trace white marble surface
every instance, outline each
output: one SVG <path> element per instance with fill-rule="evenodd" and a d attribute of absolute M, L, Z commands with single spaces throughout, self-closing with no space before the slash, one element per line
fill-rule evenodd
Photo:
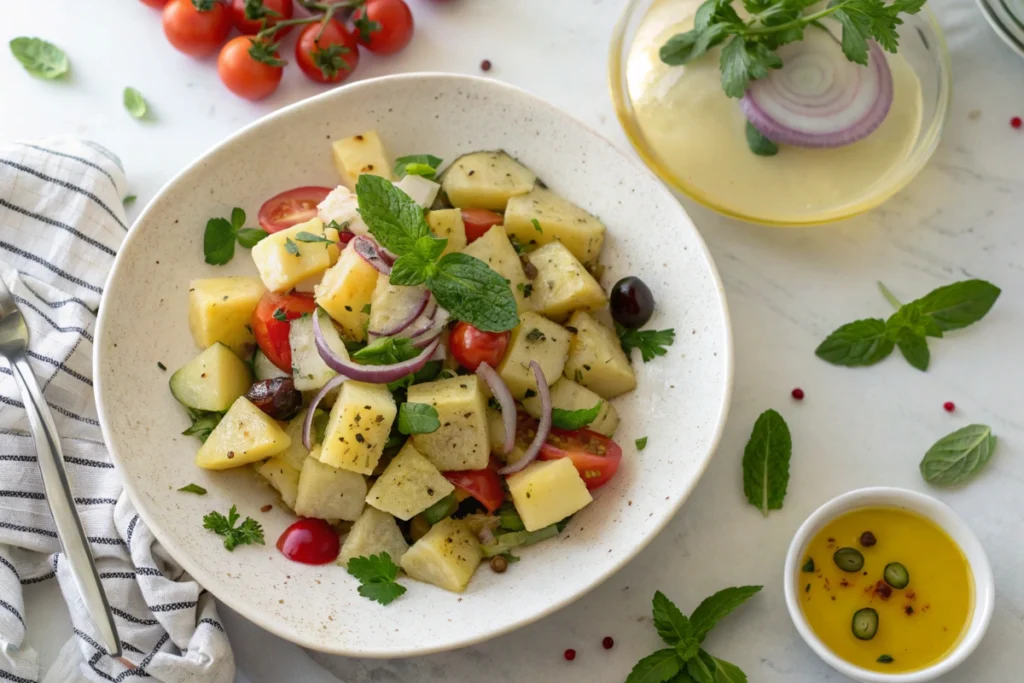
<path fill-rule="evenodd" d="M 926 490 L 916 468 L 922 452 L 939 436 L 970 422 L 988 423 L 1000 438 L 999 450 L 984 475 L 964 489 L 938 492 L 975 528 L 991 555 L 997 583 L 997 609 L 988 635 L 975 655 L 943 683 L 1016 681 L 1024 667 L 1024 547 L 1018 531 L 1024 522 L 1024 445 L 1022 337 L 1024 333 L 1024 133 L 1010 130 L 1008 119 L 1024 112 L 1024 63 L 999 42 L 970 0 L 933 0 L 954 54 L 954 103 L 944 140 L 932 162 L 912 185 L 878 211 L 830 228 L 784 231 L 739 224 L 684 201 L 716 259 L 728 291 L 736 339 L 736 385 L 732 411 L 720 450 L 695 494 L 657 540 L 624 570 L 578 603 L 519 632 L 470 649 L 413 660 L 381 662 L 315 656 L 316 661 L 348 683 L 470 680 L 485 676 L 490 682 L 621 681 L 636 660 L 659 645 L 648 618 L 650 597 L 659 588 L 687 609 L 720 586 L 763 583 L 766 590 L 710 636 L 708 650 L 741 665 L 755 683 L 843 681 L 801 643 L 786 614 L 781 587 L 783 558 L 792 533 L 811 509 L 840 492 L 865 485 L 886 484 Z M 4 42 L 17 35 L 41 35 L 67 49 L 74 67 L 71 81 L 55 85 L 30 78 L 9 56 L 0 57 L 0 139 L 26 139 L 64 131 L 86 135 L 108 146 L 122 157 L 140 208 L 179 168 L 224 136 L 263 114 L 319 91 L 292 72 L 274 98 L 254 106 L 223 91 L 211 62 L 193 62 L 164 43 L 157 13 L 132 0 L 59 1 L 47 4 L 7 2 L 1 33 Z M 573 112 L 622 146 L 627 146 L 610 106 L 605 77 L 606 45 L 624 0 L 410 0 L 419 26 L 413 45 L 397 58 L 363 58 L 359 77 L 422 69 L 475 73 L 482 58 L 493 60 L 492 76 L 526 88 Z M 871 369 L 849 370 L 829 366 L 813 357 L 814 346 L 836 325 L 887 310 L 873 283 L 882 278 L 897 294 L 909 298 L 966 275 L 984 277 L 1003 287 L 1003 297 L 982 324 L 933 343 L 933 369 L 922 375 L 896 357 Z M 765 519 L 742 498 L 739 462 L 753 419 L 768 406 L 782 411 L 792 429 L 794 444 L 792 479 L 784 510 Z M 297 649 L 225 613 L 239 657 L 239 682 L 336 681 Z M 55 588 L 29 591 L 28 611 L 31 643 L 51 658 L 71 632 Z M 124 113 L 120 101 L 124 85 L 139 87 L 155 111 L 156 121 L 139 124 Z M 808 393 L 799 405 L 788 396 L 795 385 Z M 568 646 L 580 653 L 571 665 L 560 658 Z M 599 641 L 610 634 L 616 648 L 604 652 Z M 543 568 L 518 565 L 515 571 L 533 571 L 543 581 Z M 941 410 L 946 399 L 959 406 L 952 416 Z"/>

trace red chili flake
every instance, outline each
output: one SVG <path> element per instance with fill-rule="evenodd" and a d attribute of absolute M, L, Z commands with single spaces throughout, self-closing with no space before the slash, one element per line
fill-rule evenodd
<path fill-rule="evenodd" d="M 956 406 L 955 405 L 952 401 L 948 401 L 943 404 L 943 408 L 948 412 L 954 412 Z"/>
<path fill-rule="evenodd" d="M 484 58 L 480 65 L 481 70 L 486 72 L 491 70 L 492 64 L 490 60 Z"/>
<path fill-rule="evenodd" d="M 602 643 L 603 648 L 607 650 L 612 648 L 614 645 L 614 641 L 612 637 L 608 636 L 603 638 Z"/>
<path fill-rule="evenodd" d="M 913 615 L 915 610 L 914 609 L 911 605 L 907 605 L 904 610 L 907 616 Z"/>
<path fill-rule="evenodd" d="M 791 393 L 792 397 L 797 400 L 802 400 L 805 395 L 804 391 L 800 388 L 794 388 Z"/>
<path fill-rule="evenodd" d="M 576 651 L 570 648 L 565 650 L 563 656 L 566 661 L 573 661 L 576 656 Z"/>
<path fill-rule="evenodd" d="M 1011 118 L 1010 123 L 1011 127 L 1015 129 L 1020 129 L 1024 123 L 1024 122 L 1020 116 L 1015 116 Z"/>
<path fill-rule="evenodd" d="M 875 593 L 880 596 L 884 601 L 890 598 L 892 594 L 892 588 L 886 583 L 882 580 L 879 580 L 875 587 Z"/>

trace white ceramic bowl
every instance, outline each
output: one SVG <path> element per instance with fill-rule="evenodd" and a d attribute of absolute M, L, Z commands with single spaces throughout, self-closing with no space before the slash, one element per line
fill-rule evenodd
<path fill-rule="evenodd" d="M 99 414 L 105 438 L 139 513 L 173 557 L 218 598 L 255 623 L 302 646 L 347 656 L 392 657 L 425 654 L 481 641 L 529 623 L 574 601 L 618 570 L 652 540 L 695 487 L 719 440 L 731 393 L 732 347 L 723 290 L 706 248 L 684 210 L 652 174 L 571 116 L 520 90 L 489 80 L 454 75 L 414 74 L 354 83 L 292 106 L 250 125 L 206 154 L 171 181 L 147 207 L 127 237 L 108 281 L 98 323 L 95 370 Z M 355 581 L 338 566 L 311 567 L 289 562 L 272 545 L 294 517 L 279 506 L 264 514 L 259 509 L 276 498 L 249 468 L 220 473 L 201 471 L 192 464 L 198 441 L 180 434 L 189 420 L 171 396 L 160 361 L 172 371 L 198 353 L 187 327 L 187 288 L 191 278 L 257 273 L 246 250 L 239 248 L 230 265 L 216 268 L 203 263 L 202 238 L 206 220 L 243 206 L 252 222 L 263 199 L 294 186 L 338 184 L 330 153 L 330 140 L 377 128 L 393 156 L 430 152 L 448 159 L 472 150 L 504 148 L 531 168 L 556 191 L 601 217 L 609 228 L 604 254 L 606 287 L 628 273 L 642 276 L 659 301 L 652 328 L 674 327 L 679 335 L 667 356 L 637 366 L 640 389 L 615 401 L 623 421 L 616 436 L 626 452 L 620 472 L 558 539 L 525 549 L 520 563 L 501 576 L 483 567 L 462 596 L 406 579 L 409 593 L 386 608 L 358 596 Z M 225 552 L 219 537 L 202 529 L 201 517 L 211 510 L 226 511 L 232 504 L 264 523 L 268 545 Z M 192 481 L 210 491 L 202 497 L 175 491 Z M 648 435 L 647 449 L 638 454 L 633 440 Z"/>
<path fill-rule="evenodd" d="M 817 509 L 796 532 L 787 554 L 784 575 L 785 600 L 791 617 L 799 633 L 816 654 L 837 671 L 861 683 L 924 683 L 951 671 L 960 664 L 974 651 L 987 629 L 993 612 L 995 590 L 993 574 L 986 552 L 972 530 L 951 508 L 931 496 L 905 489 L 881 487 L 871 487 L 852 491 L 837 497 Z M 944 659 L 928 667 L 907 673 L 891 674 L 872 671 L 853 665 L 834 654 L 811 629 L 799 604 L 799 569 L 810 541 L 830 521 L 849 511 L 870 506 L 890 506 L 903 508 L 927 517 L 945 531 L 960 547 L 967 559 L 973 576 L 974 606 L 969 626 L 958 644 Z"/>

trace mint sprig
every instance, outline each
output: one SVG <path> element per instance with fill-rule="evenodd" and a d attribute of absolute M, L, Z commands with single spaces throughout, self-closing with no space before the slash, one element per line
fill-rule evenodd
<path fill-rule="evenodd" d="M 208 220 L 204 234 L 204 252 L 206 263 L 213 265 L 223 265 L 231 261 L 234 255 L 236 241 L 246 248 L 250 248 L 269 235 L 266 231 L 256 228 L 242 228 L 246 220 L 246 214 L 241 208 L 235 207 L 232 211 L 230 220 L 223 218 L 212 218 Z"/>
<path fill-rule="evenodd" d="M 745 449 L 742 461 L 744 492 L 749 502 L 767 516 L 770 510 L 777 510 L 782 508 L 788 485 L 792 443 L 789 428 L 785 421 L 777 411 L 769 409 L 762 413 L 756 421 Z"/>
<path fill-rule="evenodd" d="M 357 182 L 356 189 L 360 214 L 373 236 L 382 246 L 398 256 L 393 268 L 390 282 L 397 285 L 411 286 L 425 283 L 437 300 L 456 319 L 466 322 L 483 331 L 500 332 L 512 329 L 519 321 L 515 299 L 508 281 L 481 261 L 463 253 L 451 253 L 441 257 L 448 239 L 433 237 L 425 220 L 423 209 L 391 182 L 374 175 L 363 174 Z"/>

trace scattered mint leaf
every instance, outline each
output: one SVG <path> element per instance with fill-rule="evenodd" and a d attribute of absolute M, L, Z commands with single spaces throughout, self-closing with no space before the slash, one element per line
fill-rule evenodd
<path fill-rule="evenodd" d="M 227 263 L 233 258 L 235 249 L 236 231 L 228 220 L 223 218 L 214 218 L 207 221 L 204 237 L 204 251 L 206 263 L 213 265 L 222 265 Z"/>
<path fill-rule="evenodd" d="M 57 79 L 65 75 L 70 70 L 69 61 L 65 53 L 53 44 L 39 38 L 31 37 L 17 37 L 10 41 L 9 45 L 13 55 L 30 74 L 49 80 Z"/>
<path fill-rule="evenodd" d="M 647 445 L 648 437 L 644 436 L 635 440 L 635 446 L 638 451 L 643 451 Z"/>
<path fill-rule="evenodd" d="M 888 356 L 894 348 L 894 343 L 886 337 L 886 322 L 880 319 L 873 318 L 855 321 L 842 326 L 829 335 L 814 351 L 817 356 L 835 365 L 850 366 L 864 366 L 876 363 Z"/>
<path fill-rule="evenodd" d="M 532 217 L 531 222 L 534 228 L 538 233 L 542 233 L 543 235 L 543 230 L 537 218 L 533 218 Z"/>
<path fill-rule="evenodd" d="M 516 300 L 507 281 L 483 262 L 471 256 L 461 253 L 450 253 L 441 258 L 437 264 L 437 273 L 427 277 L 427 285 L 439 303 L 457 319 L 468 323 L 484 332 L 500 332 L 513 329 L 519 322 Z"/>
<path fill-rule="evenodd" d="M 212 511 L 203 517 L 203 527 L 224 537 L 224 546 L 229 552 L 239 545 L 254 544 L 265 545 L 261 524 L 247 516 L 240 526 L 235 526 L 240 516 L 233 504 L 227 517 L 216 511 Z"/>
<path fill-rule="evenodd" d="M 267 232 L 258 228 L 243 228 L 237 232 L 237 241 L 242 246 L 250 249 L 262 240 L 268 236 Z"/>
<path fill-rule="evenodd" d="M 139 91 L 131 87 L 125 87 L 123 94 L 123 101 L 125 108 L 132 117 L 137 119 L 141 119 L 145 117 L 148 111 L 148 106 L 145 100 Z"/>
<path fill-rule="evenodd" d="M 749 502 L 760 510 L 766 517 L 770 510 L 781 510 L 787 489 L 789 477 L 789 469 L 792 447 L 791 436 L 786 422 L 778 412 L 770 409 L 761 414 L 755 423 L 751 436 L 745 448 L 742 464 L 743 470 L 744 492 Z"/>
<path fill-rule="evenodd" d="M 441 158 L 428 154 L 419 154 L 400 157 L 396 159 L 394 170 L 395 175 L 399 178 L 409 175 L 419 175 L 425 178 L 432 180 L 436 177 L 436 172 L 443 160 Z"/>
<path fill-rule="evenodd" d="M 623 349 L 628 357 L 634 348 L 640 349 L 643 362 L 649 362 L 658 356 L 663 356 L 668 352 L 665 347 L 673 345 L 675 334 L 674 329 L 657 330 L 637 330 L 624 327 L 616 323 L 616 329 Z"/>
<path fill-rule="evenodd" d="M 336 244 L 336 242 L 323 236 L 305 231 L 300 231 L 295 236 L 295 240 L 299 242 L 310 243 L 323 243 L 328 246 Z"/>
<path fill-rule="evenodd" d="M 421 353 L 421 349 L 416 348 L 408 338 L 390 337 L 384 337 L 350 354 L 353 361 L 366 365 L 387 365 L 397 363 L 417 357 Z"/>
<path fill-rule="evenodd" d="M 410 435 L 415 434 L 432 433 L 441 428 L 437 410 L 432 406 L 427 404 L 406 402 L 400 405 L 398 415 L 398 429 L 401 434 Z"/>
<path fill-rule="evenodd" d="M 762 586 L 747 586 L 727 588 L 720 591 L 702 601 L 690 616 L 694 637 L 701 642 L 720 620 L 732 612 L 754 595 L 761 591 Z"/>
<path fill-rule="evenodd" d="M 225 413 L 220 412 L 198 410 L 189 408 L 188 411 L 193 422 L 191 426 L 182 432 L 182 435 L 191 436 L 196 436 L 201 442 L 205 442 L 209 435 L 218 424 Z"/>
<path fill-rule="evenodd" d="M 753 124 L 748 121 L 745 128 L 746 139 L 749 147 L 754 154 L 760 156 L 773 156 L 777 154 L 779 150 L 778 145 L 763 135 Z"/>
<path fill-rule="evenodd" d="M 357 579 L 361 584 L 358 591 L 360 595 L 383 605 L 389 604 L 395 599 L 406 592 L 406 588 L 396 582 L 398 567 L 386 551 L 376 555 L 357 557 L 350 559 L 347 566 L 348 573 Z"/>
<path fill-rule="evenodd" d="M 285 248 L 286 252 L 297 257 L 301 256 L 300 252 L 297 246 L 294 241 L 290 238 L 286 238 L 285 243 Z"/>
<path fill-rule="evenodd" d="M 557 428 L 567 430 L 576 430 L 584 427 L 592 423 L 598 416 L 602 407 L 602 402 L 598 401 L 594 406 L 588 409 L 572 410 L 567 410 L 556 408 L 552 408 L 552 425 Z"/>
<path fill-rule="evenodd" d="M 977 474 L 987 463 L 993 455 L 996 444 L 996 438 L 988 425 L 973 424 L 950 433 L 938 441 L 927 451 L 920 464 L 920 470 L 926 482 L 938 486 L 952 486 L 964 483 Z"/>
<path fill-rule="evenodd" d="M 208 490 L 194 483 L 191 483 L 187 485 L 178 489 L 179 492 L 185 492 L 192 493 L 198 495 L 206 495 Z"/>

